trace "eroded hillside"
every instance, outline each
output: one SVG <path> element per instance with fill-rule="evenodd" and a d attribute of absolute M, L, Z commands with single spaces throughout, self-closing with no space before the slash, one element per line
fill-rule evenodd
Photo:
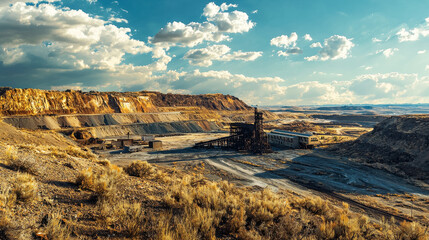
<path fill-rule="evenodd" d="M 412 177 L 429 182 L 429 116 L 417 115 L 415 116 L 397 116 L 388 118 L 375 126 L 373 131 L 363 135 L 355 141 L 350 143 L 346 143 L 334 148 L 336 150 L 345 155 L 351 156 L 358 160 L 379 168 L 383 168 L 395 173 L 408 177 Z"/>
<path fill-rule="evenodd" d="M 145 91 L 139 92 L 94 92 L 68 91 L 53 91 L 34 89 L 22 89 L 0 88 L 0 113 L 3 115 L 35 115 L 58 114 L 93 114 L 116 113 L 131 113 L 154 112 L 160 112 L 165 107 L 197 107 L 210 110 L 250 110 L 249 106 L 237 98 L 229 95 L 217 94 L 195 95 L 167 94 L 156 92 L 149 92 Z"/>

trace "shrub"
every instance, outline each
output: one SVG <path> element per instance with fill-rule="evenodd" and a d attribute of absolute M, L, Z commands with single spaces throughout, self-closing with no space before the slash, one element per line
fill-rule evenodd
<path fill-rule="evenodd" d="M 396 239 L 405 240 L 427 240 L 428 238 L 428 227 L 424 228 L 423 226 L 416 222 L 409 222 L 403 221 L 396 230 L 395 235 L 396 235 Z"/>
<path fill-rule="evenodd" d="M 15 203 L 16 199 L 16 195 L 12 192 L 10 187 L 7 185 L 3 183 L 0 186 L 0 211 L 1 211 L 10 207 Z"/>
<path fill-rule="evenodd" d="M 46 232 L 46 238 L 50 240 L 62 240 L 69 239 L 71 232 L 67 225 L 63 222 L 61 214 L 57 213 L 51 213 L 48 219 L 48 223 L 45 230 Z"/>
<path fill-rule="evenodd" d="M 39 173 L 38 164 L 34 158 L 35 157 L 29 156 L 24 156 L 26 157 L 21 157 L 9 158 L 8 162 L 7 163 L 10 168 L 16 171 L 20 171 L 36 175 Z"/>
<path fill-rule="evenodd" d="M 92 169 L 93 168 L 90 168 L 80 171 L 75 181 L 76 185 L 82 189 L 91 190 L 94 188 L 94 175 Z"/>
<path fill-rule="evenodd" d="M 5 154 L 5 159 L 7 164 L 9 161 L 13 161 L 18 158 L 18 152 L 17 148 L 11 145 L 7 145 L 6 147 Z"/>
<path fill-rule="evenodd" d="M 135 161 L 125 168 L 125 172 L 129 175 L 132 176 L 141 177 L 145 177 L 150 176 L 156 173 L 156 169 L 149 163 L 145 161 Z"/>
<path fill-rule="evenodd" d="M 142 234 L 146 229 L 145 225 L 147 225 L 148 220 L 142 207 L 140 203 L 131 203 L 125 200 L 120 200 L 116 202 L 107 201 L 103 199 L 103 200 L 98 202 L 97 205 L 99 211 L 102 219 L 106 226 L 111 226 L 113 225 L 116 230 L 123 231 L 127 234 L 128 237 L 134 237 Z"/>
<path fill-rule="evenodd" d="M 93 196 L 96 200 L 105 199 L 105 200 L 114 198 L 117 191 L 116 187 L 118 178 L 120 178 L 123 169 L 115 165 L 110 165 L 100 174 L 94 174 L 91 168 L 81 171 L 77 177 L 75 183 L 82 189 L 91 190 L 95 192 Z"/>
<path fill-rule="evenodd" d="M 38 198 L 38 186 L 36 181 L 34 177 L 26 173 L 18 173 L 18 174 L 15 179 L 15 186 L 13 190 L 13 191 L 16 195 L 17 199 L 26 202 L 30 202 Z"/>
<path fill-rule="evenodd" d="M 65 151 L 68 155 L 81 158 L 90 159 L 92 160 L 97 158 L 97 156 L 90 151 L 92 150 L 85 148 L 84 150 L 78 147 L 72 146 L 70 146 L 66 148 Z"/>

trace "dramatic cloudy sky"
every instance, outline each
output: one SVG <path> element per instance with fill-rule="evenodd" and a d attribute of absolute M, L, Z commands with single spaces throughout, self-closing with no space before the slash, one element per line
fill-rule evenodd
<path fill-rule="evenodd" d="M 228 2 L 217 1 L 211 2 L 184 0 L 84 0 L 40 1 L 0 0 L 0 85 L 23 88 L 98 90 L 96 91 L 131 91 L 150 90 L 191 94 L 216 93 L 233 94 L 250 104 L 269 105 L 396 103 L 429 103 L 429 1 L 383 0 L 314 0 L 300 1 L 296 0 L 270 1 L 251 0 Z"/>

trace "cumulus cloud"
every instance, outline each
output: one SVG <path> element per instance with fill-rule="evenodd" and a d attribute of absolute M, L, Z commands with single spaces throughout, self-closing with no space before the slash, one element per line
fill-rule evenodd
<path fill-rule="evenodd" d="M 128 20 L 123 18 L 117 18 L 113 16 L 109 18 L 110 23 L 111 22 L 124 23 L 128 23 Z"/>
<path fill-rule="evenodd" d="M 312 43 L 310 46 L 310 48 L 322 48 L 322 46 L 320 42 L 314 42 L 316 43 Z"/>
<path fill-rule="evenodd" d="M 429 65 L 426 65 L 425 70 L 428 71 L 429 71 Z"/>
<path fill-rule="evenodd" d="M 272 39 L 271 38 L 270 44 L 274 46 L 285 48 L 291 48 L 296 47 L 296 43 L 298 39 L 298 36 L 296 32 L 294 32 L 289 35 L 291 36 L 283 35 L 279 36 Z"/>
<path fill-rule="evenodd" d="M 298 36 L 296 32 L 294 32 L 289 35 L 291 36 L 283 35 L 279 36 L 272 39 L 271 38 L 270 44 L 274 46 L 283 48 L 288 49 L 285 51 L 278 51 L 277 54 L 279 56 L 288 56 L 291 54 L 301 54 L 302 50 L 298 47 L 296 46 L 297 44 Z"/>
<path fill-rule="evenodd" d="M 421 97 L 421 95 L 417 94 L 414 96 L 416 89 L 421 81 L 417 74 L 404 74 L 393 72 L 394 73 L 376 74 L 368 74 L 359 76 L 350 83 L 349 90 L 352 92 L 358 97 L 362 97 L 362 100 L 377 102 L 378 101 L 389 101 L 390 99 L 397 98 L 409 99 L 413 97 Z"/>
<path fill-rule="evenodd" d="M 296 48 L 292 48 L 285 51 L 278 51 L 277 54 L 279 56 L 287 56 L 297 54 L 301 54 L 303 51 L 298 47 L 294 47 Z"/>
<path fill-rule="evenodd" d="M 89 68 L 112 69 L 122 63 L 124 54 L 138 54 L 150 52 L 151 48 L 143 42 L 131 38 L 129 34 L 131 30 L 127 28 L 119 28 L 100 19 L 92 17 L 80 10 L 74 10 L 59 8 L 49 4 L 30 5 L 20 2 L 8 7 L 0 8 L 0 23 L 2 30 L 0 37 L 0 45 L 3 49 L 2 61 L 7 64 L 29 61 L 35 58 L 39 58 L 53 66 L 74 67 L 81 69 Z"/>
<path fill-rule="evenodd" d="M 234 4 L 226 4 L 224 3 L 219 6 L 212 2 L 207 4 L 203 11 L 203 16 L 208 20 L 201 23 L 193 22 L 186 24 L 179 22 L 170 22 L 157 33 L 151 40 L 152 43 L 157 44 L 165 45 L 166 47 L 178 45 L 180 46 L 193 47 L 205 41 L 210 42 L 218 42 L 231 39 L 227 34 L 234 33 L 240 33 L 247 32 L 256 25 L 251 21 L 246 13 L 235 10 L 228 13 L 229 8 L 234 8 L 238 6 Z"/>
<path fill-rule="evenodd" d="M 397 48 L 387 48 L 389 49 L 379 50 L 375 53 L 377 54 L 381 53 L 387 58 L 388 58 L 394 55 L 396 51 L 397 52 L 399 49 Z"/>
<path fill-rule="evenodd" d="M 319 56 L 315 55 L 314 56 L 306 57 L 304 57 L 305 60 L 310 61 L 317 61 L 319 58 Z"/>
<path fill-rule="evenodd" d="M 35 3 L 41 2 L 43 0 L 24 0 L 26 1 L 20 0 L 3 0 L 1 1 L 0 2 L 0 7 L 8 6 L 12 4 L 14 4 L 18 2 Z M 45 0 L 42 2 L 57 2 L 61 0 L 59 0 Z"/>
<path fill-rule="evenodd" d="M 350 55 L 351 48 L 354 47 L 354 43 L 352 43 L 351 39 L 346 38 L 345 36 L 335 35 L 324 40 L 324 44 L 319 52 L 319 55 L 304 58 L 308 61 L 322 60 L 323 61 L 330 60 L 345 59 L 349 57 Z"/>
<path fill-rule="evenodd" d="M 213 45 L 205 48 L 197 49 L 191 49 L 185 54 L 184 59 L 187 59 L 191 65 L 195 65 L 205 67 L 211 66 L 214 61 L 229 61 L 236 60 L 249 61 L 253 61 L 259 57 L 262 56 L 262 52 L 244 52 L 238 51 L 230 53 L 231 49 L 225 45 Z"/>
<path fill-rule="evenodd" d="M 416 41 L 421 37 L 425 37 L 429 35 L 429 18 L 425 18 L 425 23 L 419 26 L 412 29 L 401 28 L 396 34 L 398 38 L 399 42 Z"/>
<path fill-rule="evenodd" d="M 421 50 L 416 53 L 418 54 L 422 54 L 426 53 L 426 50 Z"/>
<path fill-rule="evenodd" d="M 305 34 L 304 37 L 304 39 L 308 41 L 312 41 L 313 40 L 310 34 Z"/>

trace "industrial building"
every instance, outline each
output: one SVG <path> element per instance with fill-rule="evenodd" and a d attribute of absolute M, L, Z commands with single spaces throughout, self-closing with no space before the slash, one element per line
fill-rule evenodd
<path fill-rule="evenodd" d="M 270 145 L 269 146 L 267 136 L 263 129 L 263 113 L 258 111 L 256 107 L 254 110 L 254 124 L 244 123 L 230 123 L 230 136 L 208 141 L 202 142 L 195 144 L 194 148 L 219 148 L 251 152 L 256 154 L 260 154 L 272 152 Z"/>
<path fill-rule="evenodd" d="M 270 144 L 271 145 L 279 147 L 300 148 L 313 148 L 316 146 L 320 145 L 320 142 L 317 136 L 312 134 L 300 133 L 293 132 L 281 130 L 274 130 L 267 134 L 268 136 L 268 140 Z"/>

